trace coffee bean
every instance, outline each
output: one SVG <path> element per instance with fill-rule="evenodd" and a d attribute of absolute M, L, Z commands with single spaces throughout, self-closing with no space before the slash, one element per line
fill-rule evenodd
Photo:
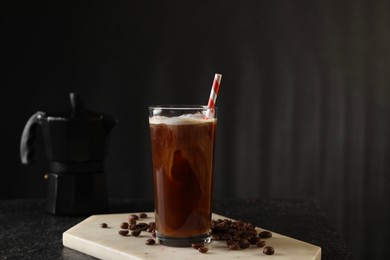
<path fill-rule="evenodd" d="M 140 229 L 136 229 L 131 231 L 131 235 L 137 237 L 141 234 L 141 230 Z"/>
<path fill-rule="evenodd" d="M 261 238 L 267 239 L 265 238 L 270 238 L 272 237 L 272 233 L 268 231 L 263 231 L 261 232 L 260 232 L 258 236 Z"/>
<path fill-rule="evenodd" d="M 191 247 L 192 245 L 192 248 L 197 249 L 202 248 L 200 247 L 204 247 L 204 244 L 202 243 L 192 243 Z"/>
<path fill-rule="evenodd" d="M 231 238 L 231 235 L 227 233 L 223 233 L 221 236 L 222 241 L 223 240 L 227 240 Z"/>
<path fill-rule="evenodd" d="M 246 239 L 241 239 L 238 243 L 240 248 L 245 249 L 249 247 L 250 245 L 249 241 Z"/>
<path fill-rule="evenodd" d="M 129 227 L 130 230 L 133 230 L 138 229 L 136 224 L 131 224 Z"/>
<path fill-rule="evenodd" d="M 234 223 L 233 221 L 233 226 L 237 228 L 241 227 L 242 225 L 243 227 L 243 222 L 241 221 L 235 221 Z"/>
<path fill-rule="evenodd" d="M 237 243 L 237 241 L 232 239 L 228 239 L 230 240 L 226 240 L 226 245 L 229 246 L 229 245 Z"/>
<path fill-rule="evenodd" d="M 141 230 L 142 231 L 146 231 L 149 225 L 146 223 L 140 223 L 136 224 L 137 228 Z"/>
<path fill-rule="evenodd" d="M 257 235 L 257 232 L 255 230 L 251 229 L 247 230 L 246 230 L 241 233 L 241 237 L 249 237 L 249 238 L 253 237 Z"/>
<path fill-rule="evenodd" d="M 105 223 L 101 223 L 100 226 L 102 228 L 106 228 L 109 226 Z"/>
<path fill-rule="evenodd" d="M 145 213 L 140 213 L 139 216 L 141 218 L 147 218 L 147 214 Z"/>
<path fill-rule="evenodd" d="M 265 240 L 260 240 L 256 242 L 256 246 L 260 248 L 264 247 L 266 243 Z"/>
<path fill-rule="evenodd" d="M 154 231 L 156 227 L 155 222 L 150 222 L 148 225 L 147 229 L 145 230 L 148 231 L 149 233 L 153 232 L 153 229 Z"/>
<path fill-rule="evenodd" d="M 241 236 L 239 234 L 237 235 L 232 236 L 232 240 L 237 241 L 241 240 Z"/>
<path fill-rule="evenodd" d="M 155 240 L 150 238 L 151 239 L 147 239 L 145 243 L 147 245 L 154 245 L 156 243 Z"/>
<path fill-rule="evenodd" d="M 234 250 L 238 250 L 240 248 L 237 242 L 236 242 L 234 243 L 233 243 L 229 245 L 228 244 L 229 249 Z"/>
<path fill-rule="evenodd" d="M 220 240 L 221 239 L 220 235 L 216 234 L 212 234 L 212 240 Z"/>
<path fill-rule="evenodd" d="M 130 214 L 132 215 L 129 215 L 128 219 L 131 220 L 135 220 L 135 221 L 139 219 L 140 218 L 136 215 L 134 214 Z"/>
<path fill-rule="evenodd" d="M 122 222 L 120 226 L 120 228 L 124 229 L 128 229 L 129 228 L 129 224 L 126 222 Z"/>
<path fill-rule="evenodd" d="M 208 250 L 208 248 L 206 247 L 202 247 L 198 248 L 198 251 L 202 253 L 206 253 Z"/>
<path fill-rule="evenodd" d="M 273 255 L 274 253 L 274 248 L 270 246 L 266 246 L 263 250 L 263 253 L 267 255 Z"/>
<path fill-rule="evenodd" d="M 127 236 L 129 232 L 128 230 L 121 230 L 117 232 L 119 233 L 119 234 L 123 236 Z"/>
<path fill-rule="evenodd" d="M 154 230 L 155 230 L 155 228 L 150 226 L 148 226 L 146 230 L 146 231 L 150 233 Z"/>
<path fill-rule="evenodd" d="M 255 236 L 254 236 L 250 238 L 249 241 L 251 245 L 255 245 L 258 240 L 260 240 L 260 238 Z"/>
<path fill-rule="evenodd" d="M 246 230 L 254 229 L 254 225 L 250 223 L 245 223 L 244 226 Z"/>

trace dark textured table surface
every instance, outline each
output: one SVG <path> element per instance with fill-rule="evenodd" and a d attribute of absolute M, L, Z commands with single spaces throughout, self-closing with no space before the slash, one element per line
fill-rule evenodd
<path fill-rule="evenodd" d="M 352 259 L 341 237 L 336 233 L 327 220 L 325 215 L 315 202 L 310 200 L 297 200 L 275 199 L 270 200 L 260 199 L 234 199 L 230 200 L 215 200 L 213 212 L 232 218 L 252 223 L 257 226 L 322 247 L 322 259 Z M 87 217 L 72 217 L 48 215 L 45 211 L 45 200 L 0 200 L 0 259 L 94 259 L 94 258 L 62 246 L 62 233 Z M 153 211 L 152 201 L 136 200 L 110 200 L 110 213 L 119 213 L 143 211 Z"/>

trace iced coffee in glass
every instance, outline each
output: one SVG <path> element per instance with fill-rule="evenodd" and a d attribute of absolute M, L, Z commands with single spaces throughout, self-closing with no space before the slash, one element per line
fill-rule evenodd
<path fill-rule="evenodd" d="M 206 106 L 155 106 L 149 108 L 149 117 L 154 188 L 154 196 L 156 231 L 156 237 L 161 244 L 172 246 L 189 246 L 193 243 L 210 242 L 211 218 L 211 205 L 213 174 L 213 166 L 215 135 L 217 122 L 216 109 L 213 109 L 213 116 L 209 118 L 210 112 Z"/>

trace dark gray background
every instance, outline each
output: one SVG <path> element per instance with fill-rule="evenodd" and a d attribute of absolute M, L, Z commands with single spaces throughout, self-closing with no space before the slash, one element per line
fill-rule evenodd
<path fill-rule="evenodd" d="M 61 2 L 52 1 L 10 2 L 1 4 L 0 37 L 1 135 L 2 139 L 0 199 L 45 197 L 44 173 L 47 168 L 41 134 L 37 136 L 37 164 L 23 167 L 19 161 L 19 140 L 25 121 L 36 111 L 56 111 L 68 108 L 68 92 L 85 92 L 87 108 L 116 116 L 120 121 L 112 132 L 110 149 L 106 164 L 109 197 L 152 198 L 152 192 L 147 113 L 148 105 L 167 103 L 206 104 L 214 72 L 224 74 L 217 104 L 220 109 L 216 155 L 214 195 L 218 197 L 308 198 L 317 200 L 333 225 L 344 238 L 357 259 L 385 259 L 390 257 L 385 240 L 390 232 L 388 199 L 390 140 L 390 77 L 390 2 L 384 0 L 276 1 L 131 1 L 98 1 Z"/>

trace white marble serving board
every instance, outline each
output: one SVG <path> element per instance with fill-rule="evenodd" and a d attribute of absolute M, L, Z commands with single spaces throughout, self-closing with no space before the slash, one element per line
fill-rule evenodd
<path fill-rule="evenodd" d="M 263 254 L 263 248 L 258 248 L 255 246 L 242 250 L 230 250 L 226 245 L 224 241 L 212 241 L 209 247 L 209 251 L 203 254 L 192 248 L 181 248 L 158 245 L 149 246 L 145 244 L 146 239 L 151 238 L 151 234 L 143 231 L 139 237 L 126 236 L 122 236 L 118 234 L 120 223 L 127 221 L 129 215 L 134 213 L 119 214 L 94 215 L 86 219 L 63 233 L 63 245 L 67 247 L 95 257 L 101 259 L 108 259 L 112 260 L 119 259 L 149 259 L 170 260 L 179 259 L 183 260 L 188 259 L 269 259 L 276 260 L 278 259 L 321 260 L 321 248 L 317 246 L 278 234 L 271 231 L 273 235 L 272 238 L 266 239 L 266 245 L 272 246 L 275 250 L 275 255 L 267 255 Z M 147 212 L 148 218 L 138 221 L 148 223 L 154 221 L 154 213 Z M 213 219 L 223 219 L 228 218 L 220 215 L 213 214 Z M 107 223 L 108 228 L 101 228 L 100 223 Z M 257 228 L 258 231 L 262 231 L 262 228 Z"/>

